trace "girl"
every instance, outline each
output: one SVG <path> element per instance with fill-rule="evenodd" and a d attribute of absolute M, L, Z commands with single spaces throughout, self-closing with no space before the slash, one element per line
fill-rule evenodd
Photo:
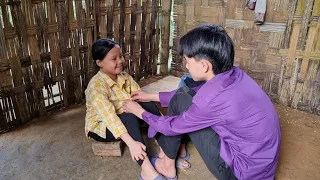
<path fill-rule="evenodd" d="M 123 59 L 120 46 L 115 42 L 109 39 L 103 38 L 95 42 L 92 47 L 92 56 L 98 71 L 96 75 L 91 79 L 85 92 L 86 96 L 86 104 L 87 110 L 86 117 L 85 130 L 86 136 L 97 141 L 106 142 L 115 141 L 119 139 L 123 140 L 129 148 L 133 160 L 135 160 L 141 166 L 142 170 L 140 177 L 140 179 L 152 179 L 161 180 L 166 179 L 156 171 L 150 162 L 146 153 L 146 148 L 139 127 L 139 118 L 130 113 L 123 113 L 122 105 L 125 99 L 130 99 L 130 94 L 140 89 L 139 85 L 136 83 L 130 75 L 122 71 L 124 62 Z M 158 108 L 154 102 L 149 102 L 140 104 L 150 112 L 160 115 Z"/>

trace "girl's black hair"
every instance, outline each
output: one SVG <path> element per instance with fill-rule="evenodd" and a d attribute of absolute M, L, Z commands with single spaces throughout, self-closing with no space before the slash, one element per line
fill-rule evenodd
<path fill-rule="evenodd" d="M 92 53 L 92 57 L 97 71 L 98 70 L 101 68 L 96 64 L 96 60 L 103 60 L 104 58 L 107 54 L 114 46 L 119 45 L 118 43 L 110 39 L 106 38 L 103 38 L 99 39 L 93 43 L 91 53 Z"/>

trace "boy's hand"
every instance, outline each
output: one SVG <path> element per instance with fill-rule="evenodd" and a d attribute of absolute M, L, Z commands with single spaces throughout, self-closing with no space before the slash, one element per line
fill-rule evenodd
<path fill-rule="evenodd" d="M 140 142 L 136 141 L 134 141 L 130 144 L 128 144 L 129 149 L 133 160 L 137 161 L 140 160 L 144 160 L 144 159 L 147 155 L 146 150 L 146 146 Z"/>
<path fill-rule="evenodd" d="M 131 100 L 141 102 L 147 102 L 151 101 L 149 97 L 150 94 L 147 93 L 141 90 L 134 92 L 131 94 Z"/>

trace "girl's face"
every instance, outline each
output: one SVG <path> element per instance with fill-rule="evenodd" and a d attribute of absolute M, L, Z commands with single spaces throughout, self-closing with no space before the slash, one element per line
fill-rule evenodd
<path fill-rule="evenodd" d="M 114 76 L 120 74 L 123 70 L 124 59 L 123 58 L 121 48 L 117 45 L 115 45 L 107 54 L 104 58 L 103 60 L 96 60 L 97 65 L 100 67 L 103 72 L 110 76 Z"/>

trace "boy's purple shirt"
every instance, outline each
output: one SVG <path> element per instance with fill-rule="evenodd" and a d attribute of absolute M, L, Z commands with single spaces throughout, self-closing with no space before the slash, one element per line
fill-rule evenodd
<path fill-rule="evenodd" d="M 238 179 L 273 179 L 275 174 L 278 158 L 281 134 L 278 116 L 270 99 L 254 80 L 250 78 L 247 74 L 237 67 L 216 76 L 201 86 L 193 89 L 198 93 L 193 98 L 193 103 L 189 109 L 177 116 L 157 116 L 147 112 L 142 113 L 144 121 L 150 125 L 148 133 L 148 137 L 154 137 L 157 132 L 170 136 L 180 135 L 210 127 L 220 136 L 221 143 L 220 150 L 220 155 L 231 168 Z M 163 107 L 167 107 L 171 98 L 175 93 L 175 91 L 170 92 L 163 92 L 159 93 L 160 102 Z"/>

